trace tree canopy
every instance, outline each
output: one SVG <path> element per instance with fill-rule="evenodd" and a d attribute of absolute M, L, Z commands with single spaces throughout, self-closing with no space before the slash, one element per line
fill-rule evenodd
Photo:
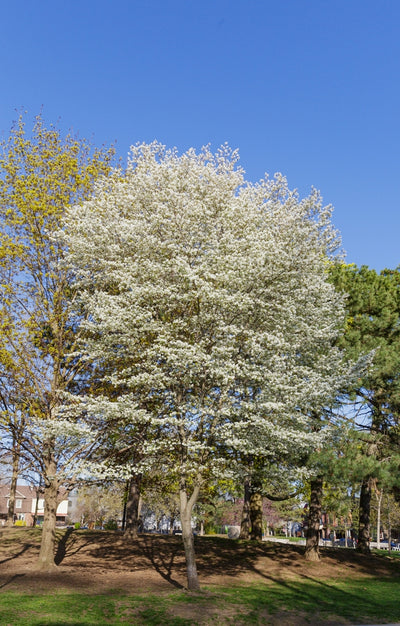
<path fill-rule="evenodd" d="M 133 147 L 126 173 L 117 170 L 106 180 L 100 182 L 93 197 L 68 209 L 61 238 L 68 247 L 68 266 L 75 274 L 75 286 L 87 315 L 83 323 L 87 336 L 81 352 L 104 368 L 106 382 L 113 385 L 117 393 L 93 399 L 89 407 L 111 418 L 118 415 L 129 423 L 147 423 L 158 429 L 157 438 L 149 438 L 146 454 L 147 463 L 156 454 L 178 469 L 182 521 L 190 587 L 197 587 L 190 523 L 191 512 L 209 467 L 219 468 L 218 446 L 223 444 L 248 453 L 297 454 L 322 441 L 323 429 L 313 429 L 312 415 L 330 403 L 345 379 L 340 351 L 334 345 L 344 313 L 342 298 L 327 280 L 327 261 L 334 253 L 339 240 L 331 224 L 331 207 L 324 207 L 317 191 L 303 200 L 288 189 L 286 181 L 280 174 L 255 184 L 245 181 L 236 152 L 224 146 L 214 155 L 207 147 L 198 153 L 192 149 L 182 155 L 155 143 Z"/>
<path fill-rule="evenodd" d="M 54 549 L 55 503 L 59 486 L 73 478 L 76 467 L 89 448 L 87 425 L 66 415 L 63 394 L 79 387 L 84 376 L 80 361 L 72 354 L 78 335 L 79 316 L 72 304 L 68 273 L 59 265 L 64 253 L 64 245 L 52 237 L 59 228 L 67 205 L 81 201 L 90 195 L 95 181 L 108 173 L 113 159 L 114 149 L 94 149 L 87 140 L 68 134 L 64 137 L 56 126 L 46 127 L 41 116 L 37 117 L 30 134 L 26 129 L 25 116 L 21 115 L 1 145 L 0 169 L 0 378 L 3 424 L 10 429 L 15 446 L 28 452 L 43 479 L 45 490 L 45 520 L 40 558 L 44 568 L 54 564 Z"/>

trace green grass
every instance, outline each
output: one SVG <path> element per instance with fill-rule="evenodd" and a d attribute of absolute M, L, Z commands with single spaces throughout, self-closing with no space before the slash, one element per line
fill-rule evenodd
<path fill-rule="evenodd" d="M 298 543 L 302 541 L 305 541 L 305 539 L 301 537 L 290 537 L 288 538 L 291 543 Z"/>
<path fill-rule="evenodd" d="M 264 609 L 273 614 L 279 611 L 289 611 L 313 618 L 313 623 L 321 623 L 328 618 L 341 617 L 359 624 L 372 619 L 378 622 L 383 620 L 397 621 L 400 617 L 400 610 L 398 598 L 399 588 L 399 580 L 394 578 L 385 580 L 379 579 L 337 581 L 326 583 L 309 580 L 285 581 L 280 584 L 276 583 L 268 587 L 262 587 L 258 586 L 242 589 L 240 593 L 240 602 L 245 605 L 249 611 L 247 617 L 247 623 L 257 623 L 257 615 Z M 228 590 L 228 595 L 232 598 L 233 590 Z"/>
<path fill-rule="evenodd" d="M 384 556 L 389 556 L 396 559 L 400 559 L 400 551 L 395 550 L 391 550 L 390 552 L 386 549 L 380 549 L 372 548 L 372 553 L 377 555 Z"/>
<path fill-rule="evenodd" d="M 395 621 L 400 620 L 400 608 L 398 599 L 399 579 L 395 577 L 389 579 L 356 579 L 325 582 L 321 580 L 303 578 L 265 585 L 257 585 L 229 587 L 208 587 L 200 594 L 191 594 L 180 591 L 158 594 L 127 595 L 116 592 L 100 595 L 87 595 L 80 593 L 57 592 L 53 594 L 20 594 L 8 592 L 0 593 L 0 623 L 4 626 L 87 626 L 130 624 L 185 626 L 197 624 L 267 624 L 274 620 L 278 623 L 282 614 L 296 623 L 296 615 L 309 620 L 310 624 L 323 623 L 328 619 L 341 618 L 353 623 Z"/>
<path fill-rule="evenodd" d="M 193 623 L 168 613 L 169 608 L 179 604 L 181 600 L 178 593 L 161 596 L 152 594 L 144 596 L 127 596 L 123 594 L 87 595 L 75 593 L 59 592 L 51 595 L 24 594 L 23 601 L 20 594 L 12 593 L 4 593 L 0 595 L 0 623 L 4 626 L 98 626 L 105 624 L 138 624 L 182 626 Z"/>

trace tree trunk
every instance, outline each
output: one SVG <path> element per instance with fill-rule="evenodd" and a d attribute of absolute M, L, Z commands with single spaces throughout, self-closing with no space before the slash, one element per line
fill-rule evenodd
<path fill-rule="evenodd" d="M 129 483 L 128 496 L 127 494 L 126 510 L 125 527 L 124 538 L 128 540 L 137 538 L 140 509 L 140 498 L 141 478 L 141 474 L 137 474 L 132 476 Z"/>
<path fill-rule="evenodd" d="M 36 490 L 35 508 L 33 518 L 33 527 L 36 527 L 37 523 L 39 505 L 40 493 L 41 493 L 42 481 L 40 476 L 39 484 Z"/>
<path fill-rule="evenodd" d="M 390 508 L 390 504 L 389 497 L 387 494 L 387 509 L 388 529 L 388 547 L 389 557 L 391 554 L 391 548 L 392 550 L 391 543 L 392 538 L 391 525 Z"/>
<path fill-rule="evenodd" d="M 323 482 L 322 476 L 317 476 L 310 481 L 311 493 L 309 506 L 308 525 L 306 535 L 306 540 L 305 559 L 308 561 L 319 561 L 320 559 L 319 547 L 320 523 L 322 508 Z"/>
<path fill-rule="evenodd" d="M 244 482 L 244 497 L 242 513 L 239 539 L 248 540 L 250 535 L 250 482 L 247 477 Z"/>
<path fill-rule="evenodd" d="M 253 480 L 250 489 L 250 504 L 249 508 L 251 528 L 250 537 L 253 540 L 262 541 L 262 503 L 261 482 L 257 480 Z"/>
<path fill-rule="evenodd" d="M 371 553 L 370 552 L 370 517 L 371 495 L 371 486 L 372 481 L 370 477 L 365 477 L 362 482 L 360 494 L 359 509 L 359 529 L 357 551 L 367 554 Z"/>
<path fill-rule="evenodd" d="M 51 570 L 56 567 L 54 559 L 55 555 L 55 551 L 56 537 L 55 533 L 56 525 L 56 515 L 58 500 L 58 482 L 55 476 L 55 466 L 48 468 L 45 479 L 44 496 L 44 519 L 42 531 L 42 536 L 38 564 L 38 569 L 46 571 Z"/>
<path fill-rule="evenodd" d="M 19 456 L 20 446 L 15 440 L 13 444 L 12 457 L 12 475 L 11 479 L 9 499 L 7 517 L 7 527 L 12 527 L 14 522 L 15 504 L 17 486 L 19 467 Z"/>
<path fill-rule="evenodd" d="M 125 489 L 124 491 L 123 510 L 122 523 L 121 530 L 125 532 L 126 524 L 126 516 L 127 502 L 129 491 L 130 480 L 128 479 L 126 483 Z"/>
<path fill-rule="evenodd" d="M 380 549 L 380 544 L 381 524 L 381 507 L 383 491 L 379 491 L 376 487 L 375 494 L 376 492 L 377 506 L 377 549 Z"/>
<path fill-rule="evenodd" d="M 195 487 L 190 498 L 187 495 L 186 485 L 183 482 L 180 487 L 180 514 L 182 530 L 182 536 L 184 547 L 186 563 L 188 590 L 191 591 L 199 591 L 200 589 L 197 570 L 194 543 L 194 538 L 191 525 L 192 511 L 199 493 L 199 486 Z"/>

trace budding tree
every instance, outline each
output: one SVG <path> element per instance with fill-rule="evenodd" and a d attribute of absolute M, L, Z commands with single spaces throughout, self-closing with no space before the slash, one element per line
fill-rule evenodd
<path fill-rule="evenodd" d="M 326 279 L 326 260 L 337 244 L 336 234 L 330 223 L 330 209 L 323 206 L 316 190 L 303 200 L 290 190 L 281 175 L 253 184 L 246 182 L 237 162 L 239 156 L 224 145 L 215 155 L 205 148 L 199 153 L 192 149 L 180 156 L 156 143 L 133 147 L 126 174 L 116 171 L 112 177 L 98 185 L 94 197 L 68 210 L 63 237 L 69 248 L 68 262 L 75 272 L 81 301 L 88 314 L 85 324 L 87 355 L 110 373 L 110 363 L 117 363 L 107 382 L 115 385 L 116 395 L 101 398 L 102 417 L 115 415 L 119 405 L 131 424 L 148 424 L 158 436 L 149 438 L 145 458 L 159 457 L 177 477 L 189 589 L 198 588 L 191 520 L 192 510 L 206 477 L 226 466 L 226 459 L 219 459 L 218 452 L 222 444 L 247 454 L 308 449 L 321 435 L 310 426 L 310 414 L 329 400 L 337 389 L 340 354 L 332 347 L 342 309 L 341 299 Z"/>
<path fill-rule="evenodd" d="M 73 412 L 65 410 L 63 393 L 79 391 L 86 374 L 77 356 L 71 356 L 76 340 L 79 315 L 72 305 L 68 274 L 59 264 L 63 256 L 63 245 L 52 238 L 52 234 L 58 230 L 66 207 L 89 196 L 95 179 L 108 173 L 114 150 L 93 149 L 89 143 L 70 134 L 63 137 L 57 127 L 46 127 L 39 115 L 30 134 L 25 129 L 25 119 L 22 115 L 0 147 L 0 380 L 2 403 L 2 423 L 10 428 L 13 438 L 18 431 L 18 446 L 26 451 L 36 462 L 36 470 L 41 473 L 44 485 L 45 513 L 39 562 L 44 569 L 53 566 L 57 501 L 60 485 L 71 479 L 81 459 L 85 457 L 94 440 L 88 427 Z"/>

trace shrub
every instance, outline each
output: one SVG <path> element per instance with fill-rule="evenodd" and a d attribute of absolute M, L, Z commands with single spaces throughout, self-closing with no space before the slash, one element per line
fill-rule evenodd
<path fill-rule="evenodd" d="M 109 519 L 104 525 L 104 529 L 107 530 L 118 530 L 118 525 L 116 521 L 117 520 Z"/>

